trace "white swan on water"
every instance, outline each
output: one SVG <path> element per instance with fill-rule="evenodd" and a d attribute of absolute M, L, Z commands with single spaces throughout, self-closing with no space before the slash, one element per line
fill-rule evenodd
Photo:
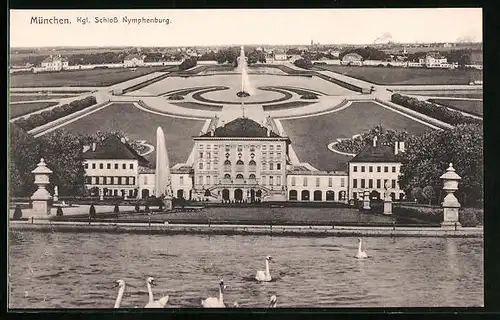
<path fill-rule="evenodd" d="M 168 295 L 163 297 L 158 300 L 155 301 L 153 297 L 152 289 L 152 285 L 156 285 L 154 278 L 150 277 L 147 280 L 147 285 L 149 297 L 149 301 L 145 306 L 145 308 L 164 308 L 167 303 L 169 299 Z"/>
<path fill-rule="evenodd" d="M 358 246 L 358 251 L 356 255 L 356 258 L 360 259 L 367 258 L 368 256 L 365 251 L 362 250 L 362 239 L 360 238 L 358 238 L 359 245 Z"/>
<path fill-rule="evenodd" d="M 121 303 L 125 289 L 125 281 L 121 280 L 117 280 L 116 283 L 115 287 L 119 287 L 118 295 L 115 302 L 114 307 L 115 308 L 120 308 Z"/>
<path fill-rule="evenodd" d="M 202 306 L 205 308 L 224 308 L 226 307 L 223 300 L 223 293 L 227 286 L 225 285 L 224 284 L 223 280 L 221 279 L 219 283 L 219 298 L 212 297 L 208 297 L 207 299 L 201 301 Z"/>
<path fill-rule="evenodd" d="M 256 274 L 255 279 L 258 281 L 264 282 L 268 282 L 272 280 L 269 269 L 269 262 L 272 261 L 272 257 L 271 256 L 267 256 L 265 261 L 266 267 L 265 271 L 259 270 Z"/>
<path fill-rule="evenodd" d="M 276 308 L 277 304 L 277 299 L 276 295 L 272 295 L 270 298 L 269 304 L 269 308 Z"/>

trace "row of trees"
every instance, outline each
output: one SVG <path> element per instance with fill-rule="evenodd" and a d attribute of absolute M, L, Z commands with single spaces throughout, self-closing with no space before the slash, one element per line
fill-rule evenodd
<path fill-rule="evenodd" d="M 225 63 L 229 63 L 236 67 L 237 65 L 237 58 L 239 57 L 240 53 L 240 48 L 236 47 L 227 47 L 229 48 L 224 48 L 219 50 L 216 54 L 216 59 L 217 63 L 221 64 Z"/>
<path fill-rule="evenodd" d="M 373 139 L 377 136 L 377 145 L 389 145 L 393 146 L 396 142 L 401 141 L 407 141 L 409 134 L 405 131 L 398 131 L 390 129 L 384 129 L 381 125 L 377 125 L 368 132 L 362 134 L 352 139 L 348 139 L 342 140 L 336 145 L 336 149 L 343 152 L 352 153 L 356 154 L 362 151 L 367 145 L 371 145 L 373 143 Z"/>
<path fill-rule="evenodd" d="M 261 50 L 257 50 L 255 49 L 247 53 L 248 60 L 248 64 L 262 63 L 266 63 L 266 59 L 265 52 Z"/>
<path fill-rule="evenodd" d="M 364 60 L 386 60 L 389 56 L 384 52 L 378 49 L 371 47 L 367 46 L 363 48 L 352 48 L 342 51 L 339 56 L 339 59 L 343 60 L 342 59 L 346 54 L 351 53 L 356 53 L 360 55 Z"/>
<path fill-rule="evenodd" d="M 196 57 L 192 57 L 185 59 L 179 66 L 179 70 L 186 70 L 191 68 L 197 65 L 197 61 Z"/>
<path fill-rule="evenodd" d="M 25 118 L 18 119 L 14 122 L 16 125 L 24 130 L 28 131 L 63 117 L 73 113 L 84 109 L 97 103 L 95 96 L 88 96 L 88 97 L 78 100 L 73 101 L 68 104 L 61 105 L 47 111 L 44 111 L 38 114 L 34 114 L 25 119 Z"/>
<path fill-rule="evenodd" d="M 446 107 L 434 104 L 429 102 L 423 101 L 418 100 L 417 98 L 409 97 L 396 93 L 391 96 L 391 101 L 395 103 L 431 117 L 453 125 L 468 123 L 482 124 L 482 120 L 463 115 L 462 113 L 457 111 L 451 110 Z"/>

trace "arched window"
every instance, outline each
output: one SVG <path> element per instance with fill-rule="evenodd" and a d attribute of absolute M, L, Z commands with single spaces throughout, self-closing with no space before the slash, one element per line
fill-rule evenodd
<path fill-rule="evenodd" d="M 313 195 L 314 197 L 314 201 L 322 201 L 322 192 L 320 190 L 316 190 Z"/>
<path fill-rule="evenodd" d="M 256 178 L 255 174 L 250 174 L 249 177 L 249 179 L 255 179 Z"/>
<path fill-rule="evenodd" d="M 243 175 L 241 174 L 237 174 L 236 177 L 236 179 L 243 179 Z"/>
<path fill-rule="evenodd" d="M 305 201 L 309 201 L 310 199 L 310 192 L 307 190 L 303 190 L 301 193 L 301 200 Z"/>
<path fill-rule="evenodd" d="M 230 166 L 231 164 L 232 163 L 228 160 L 225 160 L 224 163 L 225 166 Z"/>
<path fill-rule="evenodd" d="M 294 201 L 298 200 L 297 197 L 297 191 L 295 190 L 290 190 L 289 193 L 289 199 L 290 201 Z"/>
<path fill-rule="evenodd" d="M 236 165 L 244 165 L 243 161 L 242 160 L 238 160 L 236 163 Z"/>
<path fill-rule="evenodd" d="M 256 166 L 256 162 L 254 160 L 250 160 L 249 162 L 249 166 Z"/>
<path fill-rule="evenodd" d="M 334 201 L 334 191 L 330 190 L 326 192 L 326 200 L 329 201 Z"/>
<path fill-rule="evenodd" d="M 230 174 L 225 174 L 224 177 L 224 179 L 231 179 L 231 178 Z"/>

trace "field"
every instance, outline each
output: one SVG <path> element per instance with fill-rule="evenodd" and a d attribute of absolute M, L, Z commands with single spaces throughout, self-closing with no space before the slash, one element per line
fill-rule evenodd
<path fill-rule="evenodd" d="M 165 133 L 166 144 L 171 166 L 177 163 L 186 161 L 191 151 L 193 145 L 192 136 L 198 135 L 204 124 L 204 121 L 182 119 L 158 115 L 143 111 L 128 103 L 116 103 L 99 111 L 84 117 L 61 128 L 72 132 L 85 133 L 93 133 L 97 131 L 121 131 L 127 134 L 131 139 L 142 140 L 146 140 L 146 143 L 156 146 L 156 127 L 161 126 Z M 155 157 L 156 153 L 153 152 L 145 157 L 153 164 L 155 163 Z"/>
<path fill-rule="evenodd" d="M 12 102 L 29 101 L 44 100 L 57 100 L 63 98 L 75 97 L 75 94 L 69 94 L 67 95 L 10 95 L 9 99 L 11 103 Z"/>
<path fill-rule="evenodd" d="M 20 116 L 39 110 L 58 104 L 58 102 L 36 102 L 34 103 L 26 103 L 10 105 L 10 118 L 14 118 Z"/>
<path fill-rule="evenodd" d="M 467 100 L 445 99 L 429 99 L 429 101 L 443 105 L 452 108 L 479 116 L 483 116 L 483 101 L 475 100 Z"/>
<path fill-rule="evenodd" d="M 362 67 L 330 65 L 322 65 L 321 68 L 339 73 L 359 79 L 381 85 L 447 85 L 469 84 L 470 80 L 482 80 L 482 70 L 460 70 L 413 68 L 379 67 L 370 67 L 366 66 Z"/>
<path fill-rule="evenodd" d="M 150 94 L 159 94 L 178 89 L 189 88 L 213 86 L 225 86 L 230 88 L 227 94 L 231 94 L 232 99 L 236 92 L 241 89 L 241 80 L 238 74 L 232 75 L 223 75 L 184 77 L 169 77 L 134 92 L 133 95 Z M 335 96 L 340 95 L 353 95 L 352 91 L 346 89 L 337 85 L 316 77 L 311 78 L 295 76 L 261 75 L 249 74 L 249 82 L 251 87 L 256 88 L 263 86 L 275 86 L 277 85 L 291 87 L 308 89 L 322 92 L 326 94 Z"/>
<path fill-rule="evenodd" d="M 116 68 L 84 70 L 66 71 L 50 73 L 42 73 L 34 74 L 30 73 L 10 75 L 10 83 L 11 87 L 37 87 L 41 86 L 48 87 L 56 87 L 61 86 L 68 87 L 89 86 L 91 87 L 108 86 L 145 75 L 154 72 L 176 68 L 176 66 L 162 66 L 160 67 L 140 67 L 133 71 L 127 68 Z"/>
<path fill-rule="evenodd" d="M 327 146 L 338 138 L 349 138 L 356 134 L 361 134 L 368 131 L 375 126 L 380 124 L 385 128 L 390 128 L 396 130 L 405 130 L 411 134 L 422 133 L 432 128 L 392 111 L 372 102 L 355 102 L 348 107 L 340 111 L 306 118 L 292 119 L 285 119 L 281 120 L 284 129 L 290 138 L 294 149 L 300 161 L 304 162 L 308 162 L 313 166 L 320 170 L 345 170 L 347 161 L 351 159 L 351 157 L 338 154 L 329 150 Z"/>

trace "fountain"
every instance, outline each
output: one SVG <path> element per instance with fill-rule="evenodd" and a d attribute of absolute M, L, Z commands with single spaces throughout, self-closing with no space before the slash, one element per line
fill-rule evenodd
<path fill-rule="evenodd" d="M 238 67 L 239 71 L 241 74 L 241 90 L 237 94 L 238 97 L 242 98 L 250 96 L 253 92 L 252 87 L 251 89 L 247 70 L 247 64 L 243 46 L 241 46 L 240 55 L 239 59 L 238 60 Z"/>
<path fill-rule="evenodd" d="M 157 127 L 157 132 L 156 160 L 155 183 L 155 196 L 158 198 L 162 198 L 164 205 L 165 210 L 169 210 L 172 209 L 172 197 L 171 180 L 169 164 L 168 156 L 166 148 L 165 136 L 163 131 L 161 127 Z"/>

